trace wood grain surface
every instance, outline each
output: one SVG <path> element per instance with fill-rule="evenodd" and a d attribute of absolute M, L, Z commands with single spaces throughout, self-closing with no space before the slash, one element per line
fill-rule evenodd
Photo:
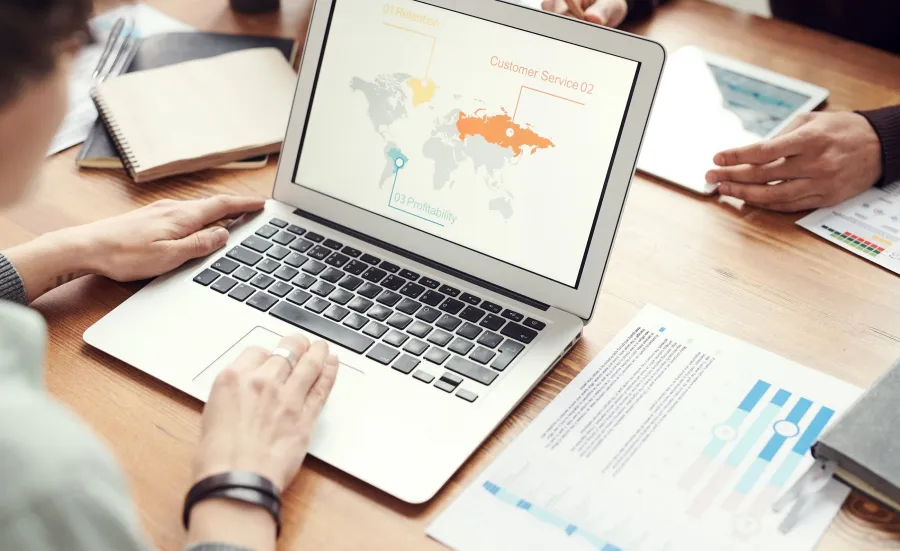
<path fill-rule="evenodd" d="M 280 549 L 354 550 L 369 549 L 398 551 L 441 548 L 423 534 L 426 526 L 547 404 L 644 304 L 652 303 L 684 317 L 863 387 L 870 385 L 900 354 L 900 278 L 795 227 L 797 216 L 737 209 L 637 176 L 634 182 L 594 318 L 580 343 L 498 429 L 432 502 L 423 506 L 408 506 L 312 458 L 286 496 L 286 520 Z M 83 278 L 45 296 L 35 306 L 50 324 L 46 382 L 50 392 L 73 409 L 107 441 L 128 474 L 147 533 L 160 549 L 174 551 L 184 543 L 179 518 L 183 496 L 189 482 L 192 454 L 199 431 L 201 404 L 83 344 L 82 332 L 139 288 L 139 284 L 118 284 L 99 278 Z M 659 10 L 653 20 L 631 29 L 661 41 L 670 51 L 691 43 L 827 87 L 832 92 L 828 110 L 864 109 L 900 102 L 900 57 L 785 23 L 748 16 L 696 0 L 678 0 Z M 160 198 L 190 198 L 223 192 L 269 196 L 277 162 L 257 171 L 209 171 L 137 187 L 117 171 L 77 171 L 74 162 L 76 148 L 48 159 L 40 191 L 19 207 L 0 213 L 0 248 L 12 245 L 49 231 L 118 214 Z M 150 0 L 151 5 L 202 30 L 303 37 L 312 0 L 284 0 L 281 13 L 240 17 L 229 11 L 226 0 Z M 900 518 L 854 493 L 819 547 L 823 551 L 900 548 Z M 98 10 L 118 2 L 99 2 Z"/>

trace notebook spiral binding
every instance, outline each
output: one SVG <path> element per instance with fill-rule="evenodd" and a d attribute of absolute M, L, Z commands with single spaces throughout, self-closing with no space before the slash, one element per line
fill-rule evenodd
<path fill-rule="evenodd" d="M 94 102 L 98 112 L 122 160 L 124 167 L 132 179 L 136 179 L 137 172 L 140 168 L 140 163 L 134 154 L 119 126 L 101 96 L 94 90 L 91 91 L 91 96 Z"/>

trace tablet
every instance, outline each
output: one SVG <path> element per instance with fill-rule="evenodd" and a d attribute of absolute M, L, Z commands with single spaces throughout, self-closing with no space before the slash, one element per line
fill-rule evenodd
<path fill-rule="evenodd" d="M 701 194 L 712 194 L 717 185 L 705 183 L 705 173 L 713 167 L 713 156 L 720 151 L 753 143 L 776 135 L 799 114 L 812 111 L 827 99 L 829 92 L 823 88 L 726 57 L 710 53 L 693 46 L 687 46 L 675 51 L 666 65 L 638 162 L 638 170 Z"/>

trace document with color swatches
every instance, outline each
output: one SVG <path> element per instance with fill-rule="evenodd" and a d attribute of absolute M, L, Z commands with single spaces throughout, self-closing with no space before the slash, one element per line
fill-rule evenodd
<path fill-rule="evenodd" d="M 626 551 L 735 550 L 800 551 L 814 549 L 850 490 L 832 480 L 807 511 L 801 523 L 786 536 L 776 529 L 783 516 L 772 512 L 772 503 L 814 463 L 809 450 L 818 437 L 860 394 L 859 388 L 648 305 L 427 530 L 430 536 L 458 551 L 492 550 Z"/>

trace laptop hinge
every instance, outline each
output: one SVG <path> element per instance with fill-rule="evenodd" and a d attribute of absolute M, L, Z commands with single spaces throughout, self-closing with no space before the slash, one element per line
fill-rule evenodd
<path fill-rule="evenodd" d="M 483 288 L 538 309 L 545 311 L 549 309 L 549 305 L 543 303 L 447 266 L 406 250 L 318 216 L 298 208 L 293 213 L 297 215 L 306 218 L 335 230 L 353 237 L 411 260 Z"/>

